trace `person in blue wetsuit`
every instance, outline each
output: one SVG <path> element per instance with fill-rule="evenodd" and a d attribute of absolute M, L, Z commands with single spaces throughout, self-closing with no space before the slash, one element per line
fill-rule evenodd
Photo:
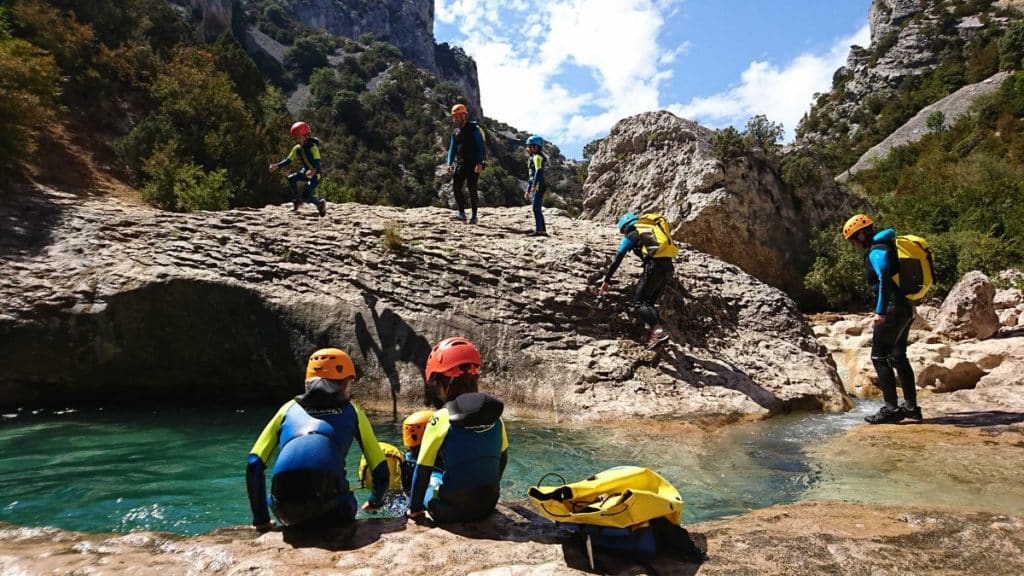
<path fill-rule="evenodd" d="M 922 420 L 922 413 L 916 402 L 916 385 L 914 373 L 906 354 L 910 329 L 914 319 L 914 308 L 906 298 L 894 279 L 899 272 L 898 252 L 895 244 L 896 234 L 895 229 L 887 228 L 875 233 L 873 221 L 865 214 L 856 214 L 847 221 L 843 229 L 844 238 L 864 254 L 865 277 L 873 296 L 874 313 L 871 358 L 877 374 L 877 385 L 882 391 L 885 404 L 878 412 L 865 418 L 870 424 L 894 423 L 905 419 Z M 898 397 L 896 386 L 897 375 L 903 392 L 904 402 L 902 406 L 897 404 Z"/>
<path fill-rule="evenodd" d="M 372 492 L 363 509 L 380 508 L 390 480 L 388 466 L 368 419 L 359 407 L 350 402 L 351 385 L 355 377 L 354 363 L 346 353 L 338 349 L 329 348 L 316 351 L 310 358 L 306 371 L 305 393 L 284 404 L 265 427 L 250 451 L 246 477 L 253 526 L 260 530 L 267 530 L 275 526 L 268 513 L 264 472 L 274 452 L 280 451 L 273 468 L 270 507 L 284 526 L 316 526 L 347 523 L 354 519 L 358 505 L 346 478 L 345 458 L 353 441 L 358 443 L 372 471 Z"/>
<path fill-rule="evenodd" d="M 628 212 L 619 219 L 617 226 L 620 232 L 624 237 L 620 244 L 615 257 L 609 266 L 601 286 L 597 289 L 597 294 L 601 296 L 606 295 L 610 287 L 610 281 L 627 253 L 632 252 L 642 259 L 643 272 L 636 288 L 634 307 L 636 314 L 651 330 L 647 346 L 655 346 L 667 340 L 669 336 L 663 325 L 656 307 L 657 302 L 674 274 L 673 256 L 659 256 L 661 244 L 659 240 L 660 228 L 647 224 L 641 224 L 635 214 Z"/>
<path fill-rule="evenodd" d="M 463 195 L 463 186 L 468 187 L 472 213 L 469 224 L 477 224 L 479 174 L 483 171 L 486 152 L 482 130 L 475 121 L 470 121 L 467 107 L 462 103 L 452 106 L 451 117 L 455 127 L 450 139 L 447 156 L 448 173 L 453 176 L 453 191 L 458 211 L 453 218 L 464 222 L 467 220 L 465 212 L 465 199 Z"/>
<path fill-rule="evenodd" d="M 526 141 L 529 158 L 528 163 L 529 178 L 527 191 L 525 195 L 526 199 L 531 202 L 535 219 L 535 230 L 528 235 L 533 236 L 548 236 L 543 215 L 543 199 L 547 188 L 545 176 L 545 168 L 548 160 L 543 151 L 543 138 L 538 135 L 532 135 Z"/>
<path fill-rule="evenodd" d="M 314 204 L 317 208 L 320 217 L 326 216 L 326 201 L 315 196 L 315 191 L 319 183 L 319 178 L 322 171 L 321 166 L 320 141 L 311 135 L 311 129 L 307 123 L 299 121 L 292 125 L 290 132 L 296 143 L 287 157 L 276 163 L 270 164 L 269 168 L 271 173 L 294 162 L 300 165 L 296 171 L 287 176 L 293 199 L 293 211 L 298 211 L 302 201 Z M 305 188 L 301 197 L 298 191 L 298 184 L 301 180 L 305 183 Z"/>
<path fill-rule="evenodd" d="M 422 518 L 427 512 L 435 522 L 471 521 L 485 518 L 495 509 L 500 493 L 500 482 L 508 459 L 508 440 L 502 417 L 503 403 L 495 397 L 478 391 L 481 356 L 475 346 L 465 338 L 447 338 L 435 346 L 428 358 L 425 372 L 428 402 L 437 397 L 444 404 L 434 414 L 424 431 L 418 458 L 413 474 L 408 516 L 414 519 Z M 444 472 L 436 470 L 436 464 L 443 461 Z"/>

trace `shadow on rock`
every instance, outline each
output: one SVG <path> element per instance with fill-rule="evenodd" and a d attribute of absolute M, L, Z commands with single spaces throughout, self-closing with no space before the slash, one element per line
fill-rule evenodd
<path fill-rule="evenodd" d="M 53 228 L 60 219 L 62 208 L 36 186 L 18 186 L 6 195 L 0 196 L 0 252 L 0 256 L 29 256 L 39 254 L 53 239 Z"/>
<path fill-rule="evenodd" d="M 369 310 L 379 345 L 375 341 L 362 314 L 357 313 L 354 319 L 357 339 L 361 354 L 365 357 L 372 353 L 376 358 L 389 382 L 392 399 L 392 408 L 393 416 L 397 417 L 397 403 L 401 390 L 401 380 L 397 365 L 398 361 L 414 363 L 421 374 L 426 366 L 426 360 L 431 350 L 431 344 L 396 313 L 386 308 L 379 314 L 376 307 L 378 300 L 374 294 L 366 292 L 363 296 Z"/>
<path fill-rule="evenodd" d="M 926 418 L 920 423 L 927 424 L 951 425 L 959 427 L 989 427 L 1014 424 L 1024 422 L 1024 413 L 999 411 L 970 411 L 968 412 L 956 412 L 933 418 Z M 903 424 L 911 424 L 907 420 Z"/>
<path fill-rule="evenodd" d="M 408 520 L 404 518 L 379 518 L 360 520 L 345 525 L 326 528 L 321 527 L 301 528 L 284 528 L 282 532 L 284 542 L 296 548 L 317 548 L 333 551 L 343 551 L 359 549 L 378 541 L 383 534 L 404 530 Z"/>

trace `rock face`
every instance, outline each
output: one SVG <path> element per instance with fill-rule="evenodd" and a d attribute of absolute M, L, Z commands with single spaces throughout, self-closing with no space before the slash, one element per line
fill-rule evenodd
<path fill-rule="evenodd" d="M 190 574 L 372 574 L 413 569 L 420 573 L 536 576 L 575 576 L 591 573 L 584 547 L 521 503 L 499 505 L 498 512 L 484 521 L 438 528 L 409 523 L 402 519 L 361 520 L 354 529 L 323 534 L 258 533 L 248 528 L 231 528 L 187 538 L 160 533 L 94 534 L 0 526 L 0 539 L 5 553 L 0 557 L 0 571 L 6 574 L 94 573 L 122 572 L 141 575 Z M 1024 520 L 1011 515 L 832 502 L 813 502 L 767 508 L 729 519 L 686 526 L 708 552 L 710 559 L 700 566 L 663 555 L 642 566 L 600 551 L 594 555 L 603 575 L 698 574 L 705 575 L 886 574 L 896 565 L 906 574 L 947 573 L 953 567 L 970 567 L 970 574 L 989 576 L 1024 572 Z"/>
<path fill-rule="evenodd" d="M 893 148 L 915 142 L 928 134 L 927 119 L 936 112 L 942 112 L 947 127 L 964 114 L 977 98 L 995 92 L 1009 76 L 1009 72 L 1000 72 L 979 83 L 966 86 L 933 104 L 925 107 L 909 121 L 862 155 L 854 165 L 837 177 L 840 182 L 861 171 L 871 167 L 873 163 L 886 156 Z"/>
<path fill-rule="evenodd" d="M 977 338 L 982 340 L 991 337 L 999 331 L 1000 320 L 995 307 L 995 289 L 987 276 L 978 271 L 972 271 L 967 273 L 949 293 L 938 313 L 938 320 L 935 332 L 953 339 Z"/>
<path fill-rule="evenodd" d="M 188 0 L 193 14 L 198 14 L 200 19 L 196 26 L 199 33 L 205 41 L 210 42 L 214 40 L 224 32 L 230 29 L 233 15 L 233 0 Z"/>
<path fill-rule="evenodd" d="M 1 201 L 0 274 L 0 405 L 149 401 L 190 402 L 219 399 L 277 401 L 299 390 L 306 357 L 316 348 L 332 345 L 351 351 L 361 377 L 355 393 L 362 403 L 408 408 L 422 403 L 422 369 L 432 344 L 446 336 L 466 335 L 479 344 L 486 361 L 483 386 L 508 401 L 510 411 L 555 413 L 556 417 L 626 419 L 636 416 L 689 419 L 760 417 L 793 408 L 840 410 L 849 402 L 827 355 L 790 299 L 732 266 L 695 251 L 685 249 L 661 308 L 676 343 L 651 352 L 635 342 L 646 335 L 629 314 L 637 264 L 627 261 L 617 275 L 623 288 L 600 301 L 592 293 L 618 241 L 612 228 L 569 219 L 553 210 L 548 214 L 553 237 L 539 241 L 523 235 L 533 221 L 527 210 L 483 208 L 480 227 L 452 223 L 446 210 L 408 210 L 352 204 L 331 205 L 327 219 L 276 207 L 184 215 L 159 212 L 107 199 L 77 198 L 51 191 L 26 190 Z"/>
<path fill-rule="evenodd" d="M 610 226 L 625 211 L 661 211 L 674 225 L 674 237 L 718 258 L 736 265 L 746 272 L 802 301 L 806 295 L 802 277 L 814 259 L 808 247 L 814 228 L 838 220 L 849 211 L 854 200 L 824 173 L 818 184 L 794 188 L 782 181 L 777 163 L 758 154 L 722 163 L 712 157 L 709 141 L 712 131 L 665 111 L 638 115 L 618 122 L 593 156 L 584 188 L 586 217 Z"/>

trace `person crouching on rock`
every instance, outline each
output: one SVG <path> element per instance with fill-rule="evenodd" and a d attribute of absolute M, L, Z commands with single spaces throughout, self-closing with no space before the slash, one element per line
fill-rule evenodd
<path fill-rule="evenodd" d="M 413 476 L 408 516 L 413 519 L 422 518 L 427 512 L 435 522 L 472 521 L 486 517 L 495 509 L 500 493 L 500 481 L 508 459 L 508 440 L 502 417 L 503 403 L 495 397 L 478 391 L 481 356 L 476 347 L 466 338 L 455 337 L 443 340 L 434 347 L 428 358 L 425 373 L 427 390 L 432 390 L 443 404 L 426 426 Z M 443 473 L 435 468 L 441 460 L 444 464 Z"/>
<path fill-rule="evenodd" d="M 854 248 L 864 253 L 865 276 L 874 297 L 874 309 L 871 359 L 877 374 L 877 385 L 882 391 L 885 404 L 878 412 L 865 418 L 869 424 L 895 423 L 907 418 L 922 421 L 921 409 L 916 405 L 916 385 L 914 373 L 906 354 L 910 330 L 914 317 L 914 309 L 894 280 L 894 276 L 899 275 L 899 262 L 895 243 L 896 232 L 890 227 L 875 234 L 873 221 L 865 214 L 856 214 L 846 222 L 843 229 L 844 238 L 852 244 Z M 904 398 L 904 406 L 897 406 L 896 374 L 898 375 Z"/>
<path fill-rule="evenodd" d="M 328 348 L 314 352 L 308 362 L 305 383 L 305 393 L 284 404 L 266 426 L 251 449 L 248 461 L 246 480 L 254 528 L 268 530 L 275 526 L 268 513 L 264 471 L 274 452 L 279 450 L 272 477 L 270 508 L 284 526 L 318 526 L 349 523 L 355 518 L 357 505 L 346 478 L 346 457 L 353 440 L 358 443 L 372 470 L 373 488 L 364 509 L 380 508 L 389 483 L 389 470 L 370 423 L 361 409 L 350 401 L 352 383 L 355 379 L 355 369 L 351 358 L 340 349 Z"/>
<path fill-rule="evenodd" d="M 321 166 L 320 141 L 311 135 L 311 129 L 307 123 L 299 121 L 293 124 L 289 131 L 296 143 L 287 157 L 276 163 L 269 165 L 269 170 L 272 174 L 278 169 L 294 162 L 299 164 L 298 170 L 288 175 L 288 182 L 292 194 L 293 204 L 292 210 L 297 212 L 303 201 L 314 204 L 317 208 L 320 217 L 324 217 L 326 213 L 326 200 L 316 198 L 314 193 L 319 183 L 319 176 L 321 172 Z M 299 195 L 298 184 L 302 180 L 305 184 L 303 195 Z"/>

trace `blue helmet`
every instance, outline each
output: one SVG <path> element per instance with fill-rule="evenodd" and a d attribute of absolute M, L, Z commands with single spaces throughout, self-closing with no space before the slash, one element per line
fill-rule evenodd
<path fill-rule="evenodd" d="M 543 147 L 544 139 L 540 136 L 535 134 L 529 137 L 526 141 L 526 146 L 534 145 Z"/>
<path fill-rule="evenodd" d="M 625 234 L 628 228 L 635 225 L 638 219 L 638 218 L 635 214 L 631 212 L 627 212 L 621 216 L 618 222 L 617 227 L 621 233 Z"/>

